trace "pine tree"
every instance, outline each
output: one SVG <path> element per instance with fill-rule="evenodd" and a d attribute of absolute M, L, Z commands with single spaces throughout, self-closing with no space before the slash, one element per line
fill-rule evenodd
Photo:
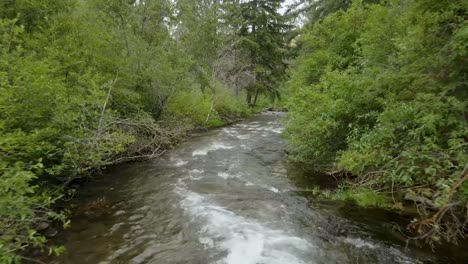
<path fill-rule="evenodd" d="M 286 17 L 279 14 L 279 9 L 284 1 L 282 0 L 254 0 L 235 4 L 236 1 L 231 1 L 231 9 L 228 17 L 237 48 L 243 51 L 247 57 L 243 62 L 245 71 L 248 71 L 252 81 L 244 88 L 246 91 L 246 101 L 248 105 L 255 105 L 257 99 L 259 94 L 269 95 L 273 99 L 279 98 L 279 93 L 277 87 L 278 83 L 284 75 L 286 67 L 284 60 L 286 48 L 286 32 L 292 26 L 287 23 Z"/>

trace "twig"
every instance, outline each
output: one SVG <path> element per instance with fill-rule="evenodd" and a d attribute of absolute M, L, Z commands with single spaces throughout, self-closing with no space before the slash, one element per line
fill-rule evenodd
<path fill-rule="evenodd" d="M 95 138 L 93 144 L 93 148 L 95 148 L 98 146 L 97 143 L 98 139 L 102 133 L 103 121 L 105 116 L 105 112 L 108 102 L 110 98 L 112 89 L 115 85 L 117 81 L 118 77 L 118 73 L 117 73 L 114 79 L 109 83 L 109 87 L 106 98 L 105 100 L 102 108 L 97 130 Z"/>

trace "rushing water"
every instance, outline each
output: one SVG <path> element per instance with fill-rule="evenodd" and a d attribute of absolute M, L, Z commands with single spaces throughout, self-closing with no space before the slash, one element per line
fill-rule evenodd
<path fill-rule="evenodd" d="M 111 169 L 99 180 L 87 186 L 81 195 L 85 202 L 103 198 L 111 207 L 99 212 L 84 212 L 74 218 L 71 230 L 65 232 L 64 243 L 69 251 L 52 263 L 92 263 L 164 263 L 269 264 L 338 263 L 427 263 L 433 256 L 374 238 L 378 232 L 358 221 L 343 218 L 338 212 L 301 195 L 296 184 L 287 176 L 288 172 L 284 154 L 285 145 L 280 135 L 282 128 L 278 120 L 280 114 L 271 113 L 260 115 L 246 122 L 200 134 L 170 151 L 162 158 L 149 162 L 128 164 Z"/>

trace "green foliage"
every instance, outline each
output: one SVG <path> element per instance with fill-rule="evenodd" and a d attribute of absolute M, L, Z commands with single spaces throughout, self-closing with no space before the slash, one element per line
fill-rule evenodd
<path fill-rule="evenodd" d="M 47 209 L 56 201 L 45 193 L 41 195 L 37 193 L 38 187 L 30 184 L 30 182 L 38 178 L 32 172 L 24 169 L 24 164 L 18 163 L 10 165 L 2 161 L 0 163 L 0 263 L 20 263 L 21 257 L 12 253 L 23 250 L 30 245 L 38 247 L 45 248 L 44 243 L 48 240 L 35 230 L 32 225 L 41 221 L 50 221 L 57 220 L 67 224 L 64 214 L 55 213 Z M 62 248 L 52 247 L 47 249 L 57 254 L 61 252 Z M 41 169 L 42 165 L 40 163 L 29 167 L 34 170 Z"/>
<path fill-rule="evenodd" d="M 345 201 L 350 202 L 363 207 L 376 207 L 381 208 L 394 209 L 398 208 L 398 205 L 394 205 L 391 199 L 387 196 L 367 188 L 363 188 L 359 187 L 355 188 L 348 188 L 344 183 L 335 190 L 326 189 L 322 189 L 318 186 L 314 186 L 314 189 L 308 190 L 314 197 L 322 198 L 328 200 L 334 200 Z"/>
<path fill-rule="evenodd" d="M 249 116 L 250 112 L 247 106 L 236 99 L 226 91 L 219 90 L 214 94 L 209 94 L 200 90 L 192 90 L 188 91 L 181 91 L 168 100 L 168 104 L 165 114 L 165 119 L 183 120 L 193 127 L 215 127 L 223 125 L 226 122 L 231 122 L 243 117 Z"/>
<path fill-rule="evenodd" d="M 308 9 L 307 16 L 310 21 L 315 22 L 341 10 L 346 10 L 350 7 L 353 2 L 352 0 L 307 0 L 303 1 L 308 4 L 306 10 Z M 381 0 L 359 0 L 367 3 L 377 3 L 382 2 Z"/>
<path fill-rule="evenodd" d="M 285 64 L 287 42 L 286 37 L 287 33 L 291 28 L 287 17 L 280 14 L 279 9 L 285 0 L 253 0 L 240 3 L 236 1 L 227 1 L 226 6 L 226 16 L 230 24 L 229 30 L 234 32 L 231 36 L 235 38 L 232 46 L 244 55 L 240 72 L 244 70 L 252 81 L 243 87 L 246 92 L 246 100 L 249 105 L 256 105 L 257 101 L 259 95 L 266 95 L 273 101 L 280 98 L 280 94 L 278 89 L 279 83 L 285 78 L 286 62 Z"/>
<path fill-rule="evenodd" d="M 52 211 L 54 202 L 61 197 L 60 192 L 76 178 L 90 176 L 92 172 L 107 165 L 132 159 L 153 157 L 155 151 L 167 147 L 192 128 L 218 126 L 248 115 L 250 110 L 230 90 L 229 83 L 219 76 L 216 68 L 227 33 L 221 30 L 219 6 L 217 1 L 178 1 L 177 6 L 168 0 L 149 1 L 77 0 L 65 1 L 27 0 L 15 1 L 5 0 L 0 5 L 0 190 L 0 262 L 19 262 L 21 252 L 28 246 L 43 248 L 47 240 L 32 228 L 38 222 L 65 221 L 63 215 Z M 56 254 L 61 248 L 51 248 Z M 50 189 L 60 190 L 51 194 Z"/>
<path fill-rule="evenodd" d="M 230 90 L 224 89 L 218 86 L 212 98 L 214 107 L 214 108 L 218 116 L 223 120 L 228 123 L 232 122 L 237 121 L 242 118 L 245 118 L 251 116 L 252 112 L 250 108 L 243 101 L 240 97 L 234 95 Z"/>
<path fill-rule="evenodd" d="M 374 207 L 387 208 L 391 208 L 391 199 L 388 197 L 372 190 L 368 189 L 354 189 L 352 190 L 348 190 L 340 191 L 334 194 L 334 199 L 344 200 L 349 201 L 355 202 L 357 205 L 365 207 Z"/>
<path fill-rule="evenodd" d="M 468 130 L 467 119 L 466 47 L 467 24 L 464 18 L 466 4 L 462 1 L 391 1 L 381 4 L 365 4 L 356 0 L 347 11 L 340 11 L 326 17 L 322 21 L 307 25 L 305 33 L 298 42 L 303 51 L 291 73 L 292 77 L 287 84 L 291 98 L 288 105 L 290 111 L 286 133 L 290 143 L 295 149 L 295 158 L 318 165 L 332 166 L 335 162 L 338 167 L 346 170 L 357 176 L 355 180 L 360 186 L 393 192 L 398 189 L 403 194 L 409 188 L 428 185 L 433 191 L 429 198 L 439 209 L 449 203 L 449 190 L 461 178 L 463 169 L 468 162 L 467 141 Z M 459 190 L 458 199 L 466 199 L 466 182 Z"/>
<path fill-rule="evenodd" d="M 199 90 L 195 90 L 191 91 L 183 91 L 178 93 L 174 95 L 174 97 L 169 99 L 167 107 L 165 114 L 167 117 L 165 118 L 173 118 L 183 120 L 189 123 L 195 127 L 201 127 L 208 124 L 216 123 L 220 121 L 217 115 L 214 111 L 213 107 L 211 103 L 210 97 Z"/>

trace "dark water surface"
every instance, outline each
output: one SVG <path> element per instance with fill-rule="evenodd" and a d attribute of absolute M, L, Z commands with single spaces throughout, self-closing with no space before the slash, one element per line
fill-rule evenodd
<path fill-rule="evenodd" d="M 109 207 L 99 212 L 85 211 L 72 219 L 72 228 L 63 234 L 67 253 L 51 263 L 83 264 L 88 263 L 139 263 L 248 264 L 363 263 L 444 263 L 443 259 L 438 259 L 431 253 L 405 248 L 391 239 L 386 225 L 395 220 L 391 214 L 378 217 L 362 214 L 362 219 L 349 217 L 356 209 L 343 204 L 318 202 L 297 191 L 300 187 L 288 176 L 288 167 L 285 160 L 285 145 L 280 135 L 282 128 L 278 119 L 281 114 L 272 113 L 260 115 L 246 122 L 200 134 L 170 151 L 163 157 L 153 161 L 123 165 L 109 170 L 105 175 L 86 187 L 80 194 L 83 205 L 102 198 Z"/>

